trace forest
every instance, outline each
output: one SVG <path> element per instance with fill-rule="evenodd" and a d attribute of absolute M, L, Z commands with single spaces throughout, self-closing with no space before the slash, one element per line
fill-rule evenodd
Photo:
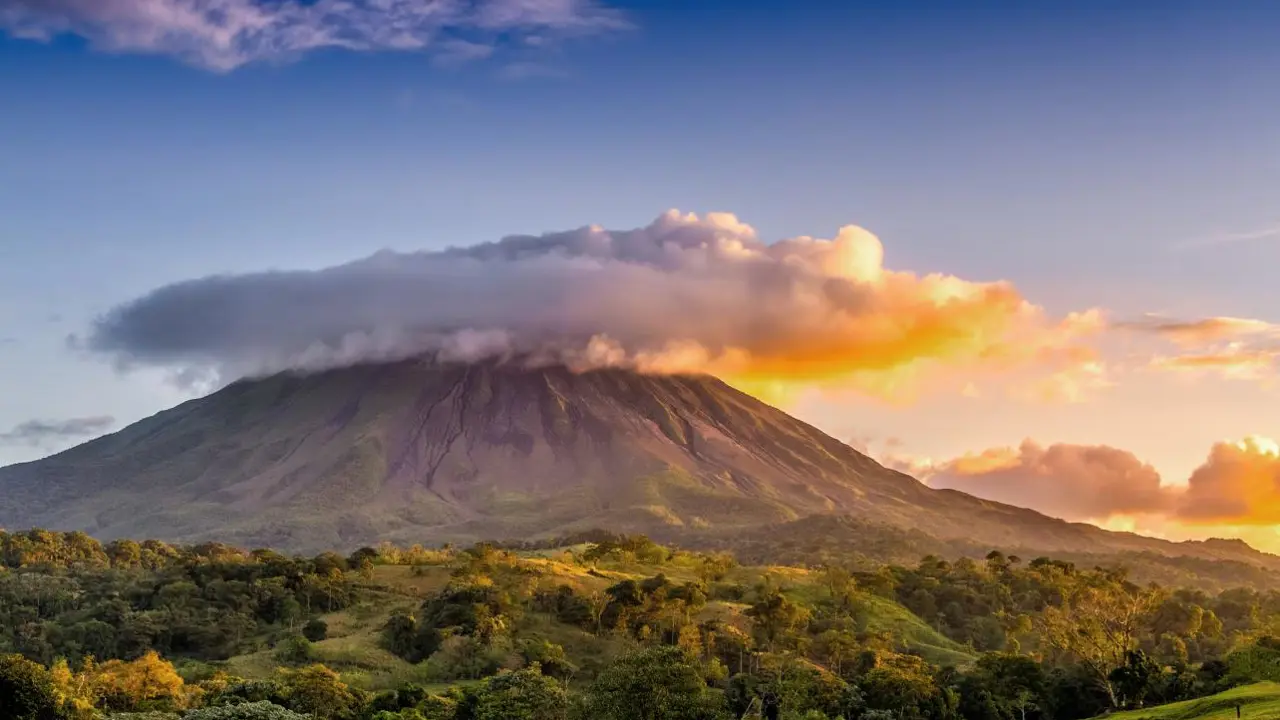
<path fill-rule="evenodd" d="M 1073 720 L 1211 695 L 1241 685 L 1280 679 L 1280 593 L 1248 587 L 1209 590 L 1136 582 L 1122 566 L 1085 566 L 1049 557 L 1026 559 L 993 551 L 978 559 L 928 556 L 913 564 L 843 563 L 827 554 L 815 565 L 743 565 L 729 552 L 696 552 L 658 544 L 647 538 L 595 532 L 536 546 L 404 547 L 389 545 L 301 558 L 216 544 L 177 546 L 153 540 L 100 542 L 85 534 L 33 531 L 0 533 L 0 718 L 20 720 L 500 720 L 711 720 L 759 716 L 764 704 L 775 704 L 791 720 Z"/>

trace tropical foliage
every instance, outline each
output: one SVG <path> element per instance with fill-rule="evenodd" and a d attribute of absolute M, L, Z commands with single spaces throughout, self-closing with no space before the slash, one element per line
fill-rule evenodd
<path fill-rule="evenodd" d="M 1068 561 L 1040 557 L 1029 562 L 994 551 L 979 560 L 930 557 L 908 566 L 826 562 L 818 566 L 741 566 L 727 553 L 697 553 L 661 546 L 645 538 L 592 534 L 590 542 L 515 550 L 484 543 L 467 549 L 382 546 L 342 556 L 291 557 L 212 544 L 180 548 L 156 541 L 100 543 L 81 533 L 0 533 L 0 696 L 4 719 L 265 720 L 708 720 L 761 716 L 767 706 L 794 720 L 1066 720 L 1202 697 L 1280 675 L 1280 594 L 1247 588 L 1207 591 L 1134 582 L 1122 567 L 1080 567 Z"/>

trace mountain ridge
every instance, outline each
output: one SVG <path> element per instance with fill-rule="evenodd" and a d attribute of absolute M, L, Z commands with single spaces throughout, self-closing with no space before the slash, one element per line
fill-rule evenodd
<path fill-rule="evenodd" d="M 850 515 L 894 527 L 927 528 L 932 536 L 1002 547 L 1033 547 L 1049 551 L 1138 552 L 1240 560 L 1280 570 L 1280 558 L 1231 542 L 1176 543 L 1064 521 L 950 490 L 937 490 L 884 466 L 825 433 L 707 375 L 643 375 L 618 368 L 585 371 L 498 363 L 442 363 L 418 359 L 240 381 L 43 460 L 0 469 L 0 527 L 40 526 L 83 530 L 107 539 L 129 535 L 184 541 L 219 540 L 301 550 L 347 547 L 383 540 L 430 542 L 544 537 L 596 527 L 666 536 L 687 531 L 732 531 L 822 515 Z"/>

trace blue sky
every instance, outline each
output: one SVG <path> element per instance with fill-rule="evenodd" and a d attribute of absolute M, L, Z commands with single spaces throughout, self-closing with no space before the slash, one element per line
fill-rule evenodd
<path fill-rule="evenodd" d="M 0 398 L 0 462 L 30 460 L 82 437 L 46 433 L 33 445 L 19 426 L 112 415 L 120 426 L 188 396 L 155 367 L 119 373 L 108 359 L 68 346 L 102 313 L 168 283 L 214 274 L 332 266 L 388 248 L 411 252 L 596 224 L 611 228 L 642 227 L 666 209 L 734 212 L 766 241 L 801 235 L 832 237 L 840 226 L 855 223 L 880 236 L 889 267 L 1015 283 L 1022 295 L 1054 315 L 1096 307 L 1121 320 L 1152 312 L 1188 319 L 1227 316 L 1277 321 L 1274 269 L 1280 258 L 1280 48 L 1274 41 L 1280 7 L 1271 3 L 1161 2 L 738 2 L 540 3 L 556 11 L 538 22 L 434 27 L 424 49 L 398 50 L 375 38 L 364 50 L 306 49 L 284 56 L 192 56 L 192 45 L 149 47 L 83 10 L 83 0 L 60 0 L 73 24 L 44 15 L 34 0 L 0 2 Z M 1109 443 L 1129 450 L 1181 483 L 1219 439 L 1280 432 L 1271 385 L 1252 376 L 1165 384 L 1145 375 L 1092 402 L 1051 405 L 928 396 L 905 403 L 825 391 L 806 394 L 792 408 L 841 437 L 894 438 L 915 454 L 937 458 L 1021 442 Z M 603 10 L 610 20 L 583 29 L 563 17 Z M 186 0 L 109 0 L 105 6 L 184 5 Z M 440 37 L 481 47 L 463 60 Z"/>

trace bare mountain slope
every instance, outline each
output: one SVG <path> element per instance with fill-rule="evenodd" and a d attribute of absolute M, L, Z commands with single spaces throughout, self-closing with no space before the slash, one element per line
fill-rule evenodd
<path fill-rule="evenodd" d="M 757 527 L 817 514 L 851 515 L 882 523 L 994 546 L 1082 552 L 1140 551 L 1267 563 L 1277 559 L 1237 544 L 1175 544 L 1058 520 L 952 491 L 935 490 L 873 461 L 812 427 L 707 376 L 645 376 L 620 369 L 575 374 L 564 368 L 533 369 L 492 363 L 468 365 L 413 361 L 243 381 L 42 461 L 0 469 L 0 527 L 80 528 L 103 538 L 127 536 L 189 541 L 210 539 L 299 550 L 350 547 L 380 540 L 435 541 L 547 536 L 590 528 L 653 532 Z"/>

